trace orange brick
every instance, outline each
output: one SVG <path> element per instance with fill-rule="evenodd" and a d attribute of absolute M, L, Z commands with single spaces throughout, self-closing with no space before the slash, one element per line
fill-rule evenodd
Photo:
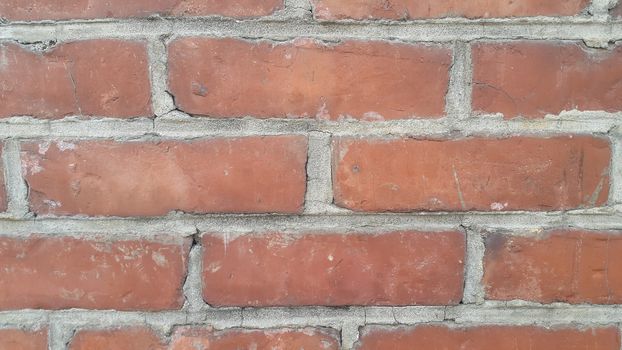
<path fill-rule="evenodd" d="M 0 350 L 48 350 L 47 336 L 47 330 L 35 331 L 30 331 L 14 329 L 0 329 Z"/>
<path fill-rule="evenodd" d="M 439 117 L 443 115 L 451 60 L 451 50 L 436 46 L 412 45 L 372 41 L 348 41 L 338 44 L 325 44 L 308 39 L 300 39 L 291 43 L 277 44 L 230 39 L 186 38 L 174 41 L 169 47 L 169 84 L 177 106 L 188 113 L 216 117 L 303 117 L 329 119 L 337 119 L 347 116 L 359 119 L 379 120 L 417 117 Z"/>
<path fill-rule="evenodd" d="M 305 169 L 307 150 L 306 138 L 299 136 L 275 136 L 271 137 L 220 138 L 196 141 L 129 142 L 97 141 L 32 143 L 23 145 L 22 160 L 25 177 L 30 189 L 30 202 L 32 210 L 38 214 L 69 215 L 83 214 L 97 216 L 150 216 L 163 215 L 175 210 L 196 213 L 299 213 L 303 207 L 306 183 Z"/>
<path fill-rule="evenodd" d="M 27 309 L 63 309 L 70 308 L 136 310 L 153 310 L 176 309 L 182 306 L 183 299 L 181 289 L 186 273 L 188 242 L 173 244 L 168 244 L 143 241 L 121 241 L 109 242 L 72 238 L 48 238 L 41 236 L 32 236 L 27 238 L 0 237 L 0 288 L 0 310 Z"/>
<path fill-rule="evenodd" d="M 521 237 L 491 234 L 487 237 L 486 246 L 484 283 L 487 299 L 504 300 L 521 299 L 545 303 L 558 302 L 604 304 L 622 304 L 622 256 L 616 253 L 622 250 L 622 235 L 615 233 L 579 231 L 553 231 L 537 237 Z"/>
<path fill-rule="evenodd" d="M 553 349 L 576 350 L 620 350 L 620 336 L 617 328 L 554 328 L 550 329 L 527 326 L 483 326 L 467 328 L 451 328 L 440 325 L 422 325 L 415 327 L 395 327 L 391 328 L 367 327 L 363 329 L 362 336 L 355 350 L 371 350 L 384 349 L 401 350 L 424 349 L 479 350 L 549 350 Z"/>
<path fill-rule="evenodd" d="M 549 1 L 527 0 L 517 0 L 509 2 L 482 0 L 422 0 L 418 1 L 402 0 L 361 0 L 353 1 L 331 0 L 313 0 L 315 8 L 314 14 L 316 18 L 325 20 L 346 19 L 420 19 L 450 17 L 482 18 L 505 17 L 552 16 L 570 16 L 578 14 L 588 6 L 590 0 Z"/>
<path fill-rule="evenodd" d="M 611 50 L 588 51 L 580 45 L 555 42 L 515 42 L 511 43 L 477 43 L 473 48 L 473 110 L 477 112 L 490 113 L 501 113 L 507 118 L 519 117 L 540 118 L 548 114 L 556 115 L 567 110 L 622 112 L 622 84 L 618 83 L 622 80 L 622 44 Z"/>
<path fill-rule="evenodd" d="M 5 58 L 4 69 L 0 69 L 0 80 L 4 86 L 0 89 L 0 118 L 23 115 L 49 119 L 56 119 L 71 115 L 127 118 L 152 116 L 150 81 L 145 43 L 102 39 L 62 44 L 44 53 L 36 53 L 13 43 L 0 43 L 0 56 Z"/>
<path fill-rule="evenodd" d="M 384 234 L 307 234 L 296 236 L 276 233 L 261 235 L 248 235 L 225 241 L 215 236 L 207 235 L 203 237 L 204 254 L 203 259 L 203 272 L 204 298 L 207 303 L 216 306 L 289 306 L 312 305 L 340 306 L 345 305 L 442 305 L 459 303 L 462 297 L 465 240 L 463 234 L 458 232 L 429 233 L 419 232 L 395 232 Z"/>
<path fill-rule="evenodd" d="M 547 211 L 599 206 L 607 203 L 609 184 L 608 174 L 611 152 L 607 141 L 590 137 L 561 136 L 552 138 L 515 137 L 503 139 L 474 138 L 457 140 L 375 139 L 340 138 L 334 141 L 333 149 L 335 204 L 356 211 L 380 212 L 385 211 L 405 212 L 412 211 L 497 211 L 520 210 Z"/>
<path fill-rule="evenodd" d="M 283 0 L 230 0 L 226 1 L 216 0 L 135 0 L 131 1 L 115 0 L 96 0 L 92 1 L 78 0 L 66 0 L 62 1 L 54 0 L 3 0 L 0 4 L 0 16 L 15 21 L 80 19 L 114 18 L 145 17 L 154 15 L 173 16 L 195 16 L 218 15 L 243 18 L 268 15 L 283 7 Z"/>

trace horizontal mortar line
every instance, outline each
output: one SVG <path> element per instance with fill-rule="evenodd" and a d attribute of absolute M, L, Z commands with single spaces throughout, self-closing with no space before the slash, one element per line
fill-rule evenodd
<path fill-rule="evenodd" d="M 401 214 L 291 215 L 190 215 L 174 214 L 166 217 L 148 218 L 53 218 L 55 217 L 24 219 L 0 218 L 0 234 L 21 236 L 32 233 L 58 235 L 99 233 L 112 236 L 147 237 L 162 235 L 188 236 L 196 234 L 197 230 L 202 233 L 231 234 L 272 232 L 276 231 L 286 233 L 378 233 L 399 230 L 438 231 L 456 230 L 463 226 L 486 230 L 514 230 L 516 234 L 523 234 L 527 231 L 562 228 L 572 228 L 594 230 L 622 230 L 622 214 L 606 208 L 596 212 L 559 212 L 549 213 L 537 212 L 503 213 L 423 213 Z"/>
<path fill-rule="evenodd" d="M 105 37 L 126 38 L 143 38 L 166 35 L 176 35 L 180 36 L 199 35 L 222 37 L 226 36 L 283 40 L 302 36 L 328 40 L 338 40 L 343 38 L 380 39 L 437 42 L 460 40 L 495 39 L 511 39 L 515 38 L 532 39 L 600 40 L 613 41 L 622 39 L 622 21 L 608 22 L 597 21 L 581 18 L 576 19 L 556 18 L 533 20 L 438 20 L 399 22 L 349 21 L 328 23 L 302 20 L 293 21 L 265 20 L 238 20 L 207 17 L 209 18 L 162 18 L 134 19 L 114 21 L 92 21 L 33 23 L 14 23 L 0 26 L 0 40 L 17 40 L 27 42 L 50 40 L 64 41 Z"/>
<path fill-rule="evenodd" d="M 450 116 L 436 119 L 409 119 L 385 121 L 366 121 L 354 120 L 332 121 L 313 119 L 300 119 L 218 118 L 190 117 L 180 113 L 173 117 L 162 117 L 154 119 L 142 118 L 126 120 L 109 118 L 93 119 L 68 118 L 52 121 L 21 117 L 11 118 L 0 121 L 0 139 L 16 138 L 21 139 L 46 138 L 102 138 L 133 139 L 145 136 L 156 136 L 172 138 L 195 138 L 215 136 L 241 136 L 260 135 L 305 134 L 315 131 L 328 133 L 339 136 L 378 136 L 385 137 L 393 135 L 428 136 L 489 135 L 505 136 L 514 134 L 529 135 L 538 135 L 572 133 L 577 134 L 605 134 L 622 124 L 622 113 L 586 112 L 568 112 L 557 116 L 538 119 L 515 119 L 505 120 L 499 116 L 485 115 L 467 118 L 455 118 Z"/>
<path fill-rule="evenodd" d="M 144 324 L 152 326 L 209 325 L 219 328 L 241 327 L 258 328 L 317 326 L 339 327 L 345 323 L 366 324 L 412 324 L 438 322 L 452 323 L 465 325 L 494 324 L 530 325 L 535 324 L 544 326 L 567 325 L 609 325 L 622 322 L 622 305 L 576 305 L 562 304 L 535 306 L 491 306 L 485 305 L 433 306 L 377 307 L 357 307 L 335 308 L 326 307 L 258 308 L 238 308 L 218 309 L 212 308 L 196 312 L 177 311 L 145 312 L 82 310 L 63 310 L 59 311 L 29 310 L 5 311 L 0 312 L 0 329 L 15 326 L 25 327 L 50 323 L 73 326 L 79 328 L 104 328 Z"/>

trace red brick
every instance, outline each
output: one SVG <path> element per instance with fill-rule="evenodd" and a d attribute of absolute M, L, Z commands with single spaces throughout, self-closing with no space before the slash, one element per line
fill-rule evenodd
<path fill-rule="evenodd" d="M 467 1 L 461 0 L 425 0 L 421 1 L 401 0 L 360 0 L 354 1 L 332 0 L 313 0 L 316 18 L 325 20 L 346 19 L 418 19 L 452 17 L 482 18 L 505 17 L 552 16 L 570 16 L 578 14 L 589 5 L 589 0 L 549 1 L 530 0 L 502 1 L 474 0 Z"/>
<path fill-rule="evenodd" d="M 40 236 L 33 236 L 26 238 L 0 238 L 0 287 L 0 309 L 61 309 L 70 308 L 136 310 L 158 310 L 179 308 L 183 301 L 181 290 L 185 275 L 188 243 L 162 243 L 142 241 L 122 241 L 108 242 L 69 238 L 47 238 Z"/>
<path fill-rule="evenodd" d="M 3 83 L 0 93 L 0 117 L 26 115 L 39 118 L 56 119 L 69 115 L 97 116 L 126 118 L 152 115 L 150 100 L 150 81 L 145 43 L 116 40 L 90 40 L 63 44 L 43 53 L 37 53 L 13 43 L 0 43 L 0 55 L 3 59 L 3 63 L 0 67 L 0 79 Z"/>
<path fill-rule="evenodd" d="M 466 328 L 452 328 L 440 325 L 422 325 L 415 327 L 396 327 L 392 328 L 366 327 L 363 331 L 361 339 L 355 349 L 360 350 L 384 349 L 399 350 L 426 349 L 471 350 L 547 350 L 553 349 L 576 350 L 620 350 L 620 337 L 618 329 L 613 327 L 607 328 L 555 328 L 549 329 L 530 326 L 485 326 Z"/>
<path fill-rule="evenodd" d="M 233 0 L 229 1 L 213 0 L 136 0 L 132 1 L 114 0 L 98 0 L 94 1 L 80 0 L 3 0 L 0 4 L 0 16 L 12 21 L 17 21 L 79 19 L 145 17 L 153 15 L 176 16 L 194 16 L 217 15 L 236 17 L 254 17 L 268 15 L 283 7 L 283 0 Z"/>
<path fill-rule="evenodd" d="M 519 42 L 517 43 L 486 43 L 476 44 L 473 49 L 473 109 L 478 112 L 491 113 L 503 113 L 506 118 L 522 116 L 528 118 L 538 118 L 550 114 L 556 115 L 567 110 L 598 111 L 617 112 L 622 111 L 622 56 L 622 44 L 611 50 L 587 50 L 578 44 L 567 44 L 551 42 Z"/>
<path fill-rule="evenodd" d="M 497 234 L 490 234 L 486 241 L 485 270 L 484 282 L 487 298 L 499 300 L 521 299 L 546 303 L 557 302 L 607 304 L 622 304 L 622 257 L 619 253 L 622 249 L 622 236 L 618 233 L 575 231 L 554 231 L 533 237 L 520 237 Z"/>
<path fill-rule="evenodd" d="M 22 160 L 25 177 L 30 188 L 30 206 L 36 214 L 70 215 L 79 214 L 107 216 L 147 216 L 162 215 L 174 210 L 201 213 L 261 213 L 268 212 L 297 213 L 302 210 L 305 188 L 306 138 L 297 136 L 276 136 L 271 137 L 221 138 L 188 142 L 171 141 L 118 143 L 113 141 L 100 141 L 33 143 L 23 145 Z"/>
<path fill-rule="evenodd" d="M 14 329 L 0 329 L 0 350 L 48 350 L 47 337 L 47 330 L 35 331 L 29 331 Z"/>
<path fill-rule="evenodd" d="M 179 328 L 174 334 L 170 350 L 183 350 L 206 349 L 231 350 L 246 349 L 269 350 L 275 349 L 335 350 L 339 349 L 339 342 L 337 332 L 332 330 L 314 328 L 257 330 L 237 329 L 218 331 L 202 328 Z"/>
<path fill-rule="evenodd" d="M 4 171 L 3 166 L 1 160 L 0 162 L 0 212 L 3 212 L 7 210 L 7 196 L 5 186 Z M 3 153 L 3 146 L 0 142 L 0 161 L 3 156 L 2 151 Z"/>
<path fill-rule="evenodd" d="M 346 116 L 362 119 L 395 119 L 413 117 L 438 117 L 443 115 L 451 55 L 450 50 L 439 46 L 412 45 L 383 42 L 348 41 L 338 44 L 325 44 L 308 39 L 300 39 L 290 43 L 278 44 L 231 39 L 185 38 L 174 41 L 169 47 L 169 84 L 178 107 L 188 113 L 218 117 L 313 117 L 325 119 L 337 119 Z"/>
<path fill-rule="evenodd" d="M 69 350 L 165 350 L 166 347 L 154 332 L 145 328 L 131 328 L 127 329 L 107 330 L 96 331 L 90 330 L 82 331 L 78 331 L 69 346 Z"/>
<path fill-rule="evenodd" d="M 247 235 L 225 241 L 219 237 L 208 235 L 203 237 L 204 256 L 203 268 L 204 300 L 214 306 L 284 306 L 317 305 L 337 306 L 346 305 L 434 305 L 457 304 L 461 299 L 463 282 L 464 236 L 458 232 L 431 233 L 415 232 L 395 232 L 380 235 L 364 234 L 341 235 L 337 234 L 306 234 L 299 236 L 275 233 L 260 235 Z"/>
<path fill-rule="evenodd" d="M 474 138 L 457 140 L 367 139 L 342 138 L 334 141 L 333 148 L 335 204 L 357 211 L 393 211 L 397 212 L 420 211 L 453 211 L 538 210 L 547 211 L 599 206 L 607 202 L 609 183 L 608 173 L 611 151 L 607 141 L 589 137 L 560 136 L 553 138 L 514 137 L 503 139 Z"/>

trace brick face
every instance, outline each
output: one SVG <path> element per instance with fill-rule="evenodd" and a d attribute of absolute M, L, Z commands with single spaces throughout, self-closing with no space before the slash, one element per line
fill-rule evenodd
<path fill-rule="evenodd" d="M 169 350 L 212 349 L 226 350 L 249 349 L 267 350 L 272 349 L 284 349 L 339 350 L 339 341 L 336 332 L 328 330 L 314 328 L 294 329 L 272 329 L 268 330 L 234 329 L 219 331 L 203 328 L 196 328 L 188 327 L 178 329 L 173 336 Z"/>
<path fill-rule="evenodd" d="M 312 0 L 315 7 L 315 17 L 324 20 L 347 19 L 419 19 L 453 17 L 482 18 L 507 17 L 552 16 L 570 16 L 578 14 L 588 6 L 590 0 L 578 0 L 545 2 L 536 0 L 519 0 L 510 2 L 478 0 L 465 1 L 459 0 L 425 0 L 421 1 L 397 0 L 365 0 L 351 1 L 329 0 Z"/>
<path fill-rule="evenodd" d="M 296 213 L 301 212 L 305 191 L 306 138 L 296 136 L 276 136 L 272 137 L 223 138 L 186 142 L 169 141 L 120 143 L 109 141 L 31 143 L 23 145 L 22 158 L 23 171 L 31 191 L 30 202 L 32 210 L 38 214 L 112 216 L 157 216 L 176 210 L 197 213 L 263 213 L 267 212 Z"/>
<path fill-rule="evenodd" d="M 261 330 L 236 328 L 224 330 L 215 330 L 210 327 L 188 327 L 176 328 L 168 341 L 161 340 L 153 331 L 146 328 L 133 328 L 106 330 L 86 330 L 77 332 L 70 344 L 69 350 L 123 350 L 127 349 L 154 350 L 184 350 L 209 349 L 228 350 L 251 349 L 263 350 L 280 349 L 339 350 L 339 341 L 337 332 L 333 330 L 318 328 L 284 329 L 271 329 Z"/>
<path fill-rule="evenodd" d="M 622 0 L 0 0 L 0 350 L 494 350 L 621 350 L 622 312 L 622 188 Z"/>
<path fill-rule="evenodd" d="M 145 328 L 131 328 L 127 329 L 103 330 L 98 331 L 88 330 L 78 331 L 70 343 L 69 350 L 128 350 L 132 349 L 141 350 L 166 350 L 163 343 L 153 331 Z"/>
<path fill-rule="evenodd" d="M 0 265 L 4 267 L 0 271 L 0 310 L 27 309 L 56 309 L 75 308 L 131 310 L 158 310 L 179 308 L 183 301 L 181 290 L 186 268 L 187 243 L 169 244 L 141 241 L 124 241 L 110 242 L 85 240 L 74 238 L 48 238 L 40 236 L 31 236 L 27 238 L 0 238 Z"/>
<path fill-rule="evenodd" d="M 235 0 L 231 1 L 209 0 L 143 0 L 129 1 L 113 0 L 105 1 L 67 0 L 63 1 L 51 0 L 6 0 L 0 3 L 0 16 L 9 20 L 22 21 L 81 19 L 114 18 L 145 17 L 154 15 L 173 16 L 197 16 L 218 15 L 245 18 L 268 15 L 283 7 L 283 0 Z"/>
<path fill-rule="evenodd" d="M 112 117 L 122 118 L 141 117 L 152 116 L 149 73 L 145 43 L 104 39 L 98 40 L 80 41 L 63 44 L 43 53 L 36 53 L 13 43 L 0 43 L 0 57 L 4 57 L 4 68 L 0 70 L 0 80 L 4 82 L 0 94 L 0 117 L 25 116 L 48 119 L 57 119 L 69 115 Z"/>
<path fill-rule="evenodd" d="M 609 184 L 608 173 L 611 151 L 605 140 L 588 137 L 565 136 L 545 139 L 522 137 L 499 139 L 425 140 L 403 139 L 382 140 L 338 138 L 333 145 L 335 204 L 355 211 L 466 211 L 470 210 L 489 211 L 523 210 L 544 211 L 599 206 L 607 202 Z"/>
<path fill-rule="evenodd" d="M 485 270 L 484 283 L 488 299 L 503 300 L 521 299 L 544 303 L 559 302 L 605 304 L 618 304 L 622 302 L 622 257 L 615 253 L 622 249 L 622 234 L 611 232 L 565 231 L 553 231 L 534 237 L 525 237 L 507 236 L 500 234 L 490 234 L 486 240 Z"/>
<path fill-rule="evenodd" d="M 414 348 L 431 349 L 488 350 L 499 349 L 534 350 L 564 349 L 569 350 L 618 350 L 620 346 L 620 336 L 617 328 L 595 328 L 589 329 L 567 328 L 554 328 L 550 329 L 527 326 L 522 327 L 512 326 L 485 326 L 466 328 L 454 328 L 438 325 L 422 325 L 415 327 L 403 327 L 391 328 L 369 327 L 364 330 L 356 350 L 371 350 L 382 349 L 409 350 Z"/>
<path fill-rule="evenodd" d="M 48 350 L 47 339 L 47 330 L 35 331 L 29 331 L 14 329 L 0 329 L 0 350 Z"/>
<path fill-rule="evenodd" d="M 375 120 L 408 118 L 412 116 L 425 117 L 438 117 L 443 116 L 451 55 L 450 50 L 437 46 L 411 45 L 382 42 L 347 41 L 339 44 L 328 44 L 302 39 L 286 44 L 276 44 L 227 39 L 184 38 L 169 44 L 169 83 L 178 107 L 188 113 L 216 117 L 303 117 L 327 119 L 338 119 L 348 116 L 359 119 Z"/>
<path fill-rule="evenodd" d="M 376 235 L 367 234 L 347 235 L 325 234 L 308 234 L 297 236 L 283 234 L 247 235 L 226 241 L 213 235 L 203 236 L 204 247 L 203 270 L 204 300 L 214 306 L 283 306 L 316 305 L 338 306 L 345 305 L 412 305 L 416 304 L 433 305 L 455 304 L 461 301 L 465 244 L 463 234 L 456 232 L 434 233 L 410 232 L 396 232 Z"/>
<path fill-rule="evenodd" d="M 548 114 L 555 115 L 568 110 L 597 111 L 622 112 L 622 86 L 619 82 L 622 78 L 622 45 L 607 51 L 588 50 L 578 44 L 566 44 L 555 42 L 518 42 L 516 43 L 480 43 L 473 46 L 473 107 L 475 111 L 487 113 L 501 113 L 507 118 L 519 117 L 532 118 L 540 118 Z"/>

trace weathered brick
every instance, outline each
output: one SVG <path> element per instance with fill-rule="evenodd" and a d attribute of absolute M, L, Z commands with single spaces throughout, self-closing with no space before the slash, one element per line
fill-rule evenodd
<path fill-rule="evenodd" d="M 145 17 L 154 15 L 175 16 L 195 16 L 218 15 L 236 17 L 254 17 L 268 15 L 283 7 L 283 0 L 231 0 L 227 1 L 215 0 L 136 0 L 132 1 L 114 0 L 97 0 L 93 1 L 79 0 L 67 0 L 63 1 L 53 0 L 3 0 L 0 4 L 0 16 L 13 21 L 81 19 L 114 18 Z"/>
<path fill-rule="evenodd" d="M 2 163 L 3 155 L 3 145 L 4 144 L 0 143 L 0 212 L 3 212 L 7 210 L 8 203 L 7 202 L 7 197 L 5 185 L 4 173 L 3 162 Z"/>
<path fill-rule="evenodd" d="M 401 0 L 360 0 L 354 1 L 332 0 L 313 0 L 315 10 L 314 14 L 316 18 L 325 20 L 346 19 L 418 19 L 452 17 L 482 18 L 505 17 L 552 16 L 570 16 L 578 14 L 588 6 L 590 0 L 548 1 L 530 0 L 502 1 L 474 0 L 467 1 L 461 0 L 425 0 L 421 1 Z"/>
<path fill-rule="evenodd" d="M 519 117 L 538 118 L 550 114 L 555 115 L 567 110 L 598 111 L 617 112 L 622 111 L 622 56 L 622 44 L 611 50 L 586 50 L 581 45 L 555 42 L 515 42 L 511 43 L 480 43 L 473 46 L 473 109 L 478 112 L 489 113 L 502 113 L 507 118 Z"/>
<path fill-rule="evenodd" d="M 579 231 L 551 231 L 535 237 L 509 236 L 501 234 L 489 234 L 486 240 L 485 270 L 484 281 L 487 299 L 504 300 L 521 299 L 545 303 L 558 302 L 603 304 L 622 304 L 622 256 L 616 252 L 622 251 L 622 237 L 619 233 Z"/>
<path fill-rule="evenodd" d="M 332 330 L 315 328 L 293 329 L 272 329 L 266 330 L 232 329 L 219 331 L 203 328 L 189 328 L 179 328 L 174 334 L 170 350 L 210 349 L 227 350 L 250 349 L 264 350 L 281 349 L 335 350 L 339 349 L 338 333 Z"/>
<path fill-rule="evenodd" d="M 333 330 L 318 328 L 257 330 L 251 329 L 237 329 L 215 330 L 210 327 L 181 327 L 174 330 L 169 344 L 161 339 L 151 330 L 144 328 L 135 328 L 95 331 L 91 330 L 79 331 L 71 342 L 68 350 L 123 350 L 127 349 L 154 350 L 178 350 L 213 349 L 224 350 L 255 349 L 259 350 L 282 349 L 337 350 L 339 346 L 338 333 Z"/>
<path fill-rule="evenodd" d="M 42 236 L 32 236 L 23 238 L 0 237 L 0 291 L 0 308 L 5 310 L 29 308 L 55 309 L 74 308 L 130 310 L 151 310 L 174 309 L 182 306 L 183 299 L 181 289 L 186 272 L 188 241 L 177 243 L 162 243 L 142 241 L 120 241 L 110 242 L 73 238 L 46 238 Z"/>
<path fill-rule="evenodd" d="M 536 210 L 547 211 L 599 206 L 607 202 L 609 183 L 608 173 L 611 151 L 607 141 L 585 136 L 561 136 L 552 138 L 515 137 L 501 139 L 474 138 L 457 140 L 373 139 L 342 138 L 334 140 L 333 149 L 335 204 L 358 211 L 463 211 L 476 210 L 485 211 Z"/>
<path fill-rule="evenodd" d="M 374 120 L 416 117 L 438 117 L 444 114 L 445 96 L 448 84 L 448 73 L 451 62 L 451 50 L 442 47 L 371 41 L 348 41 L 338 44 L 326 44 L 307 39 L 281 44 L 230 39 L 184 38 L 169 44 L 169 85 L 178 107 L 188 113 L 216 117 L 313 117 L 325 119 L 338 119 L 346 116 Z"/>
<path fill-rule="evenodd" d="M 48 350 L 47 337 L 47 330 L 31 331 L 15 329 L 0 329 L 0 350 Z"/>
<path fill-rule="evenodd" d="M 30 204 L 33 211 L 38 214 L 71 215 L 79 214 L 107 216 L 147 216 L 162 215 L 175 210 L 199 213 L 262 213 L 267 212 L 296 213 L 302 211 L 306 182 L 305 167 L 307 150 L 306 139 L 301 136 L 275 136 L 270 137 L 222 138 L 184 142 L 174 141 L 121 143 L 110 141 L 98 141 L 31 143 L 23 145 L 22 156 L 23 172 L 30 189 Z"/>
<path fill-rule="evenodd" d="M 484 326 L 465 328 L 456 328 L 439 325 L 422 325 L 414 327 L 395 327 L 391 328 L 377 327 L 367 327 L 363 330 L 361 339 L 355 349 L 360 350 L 384 349 L 401 350 L 424 349 L 479 350 L 549 350 L 553 349 L 576 350 L 620 350 L 620 337 L 618 329 L 614 327 L 604 328 L 541 328 L 530 326 Z"/>
<path fill-rule="evenodd" d="M 610 15 L 615 18 L 621 18 L 622 16 L 622 3 L 619 3 L 617 6 L 610 10 Z"/>
<path fill-rule="evenodd" d="M 276 233 L 261 235 L 247 235 L 225 240 L 209 234 L 203 237 L 204 254 L 203 259 L 203 293 L 205 301 L 214 306 L 253 306 L 346 305 L 412 305 L 416 304 L 435 305 L 456 304 L 461 300 L 463 281 L 463 264 L 465 244 L 463 234 L 458 232 L 429 233 L 417 232 L 395 232 L 384 234 L 315 234 L 291 235 Z"/>
<path fill-rule="evenodd" d="M 150 81 L 145 43 L 103 39 L 65 43 L 43 53 L 33 52 L 14 43 L 0 43 L 0 55 L 3 59 L 0 68 L 0 117 L 26 115 L 39 118 L 56 119 L 69 115 L 113 117 L 126 118 L 152 115 L 151 104 Z"/>
<path fill-rule="evenodd" d="M 152 330 L 144 328 L 130 328 L 126 329 L 104 330 L 84 330 L 78 331 L 72 340 L 69 346 L 69 350 L 165 350 L 166 348 L 164 344 Z"/>

